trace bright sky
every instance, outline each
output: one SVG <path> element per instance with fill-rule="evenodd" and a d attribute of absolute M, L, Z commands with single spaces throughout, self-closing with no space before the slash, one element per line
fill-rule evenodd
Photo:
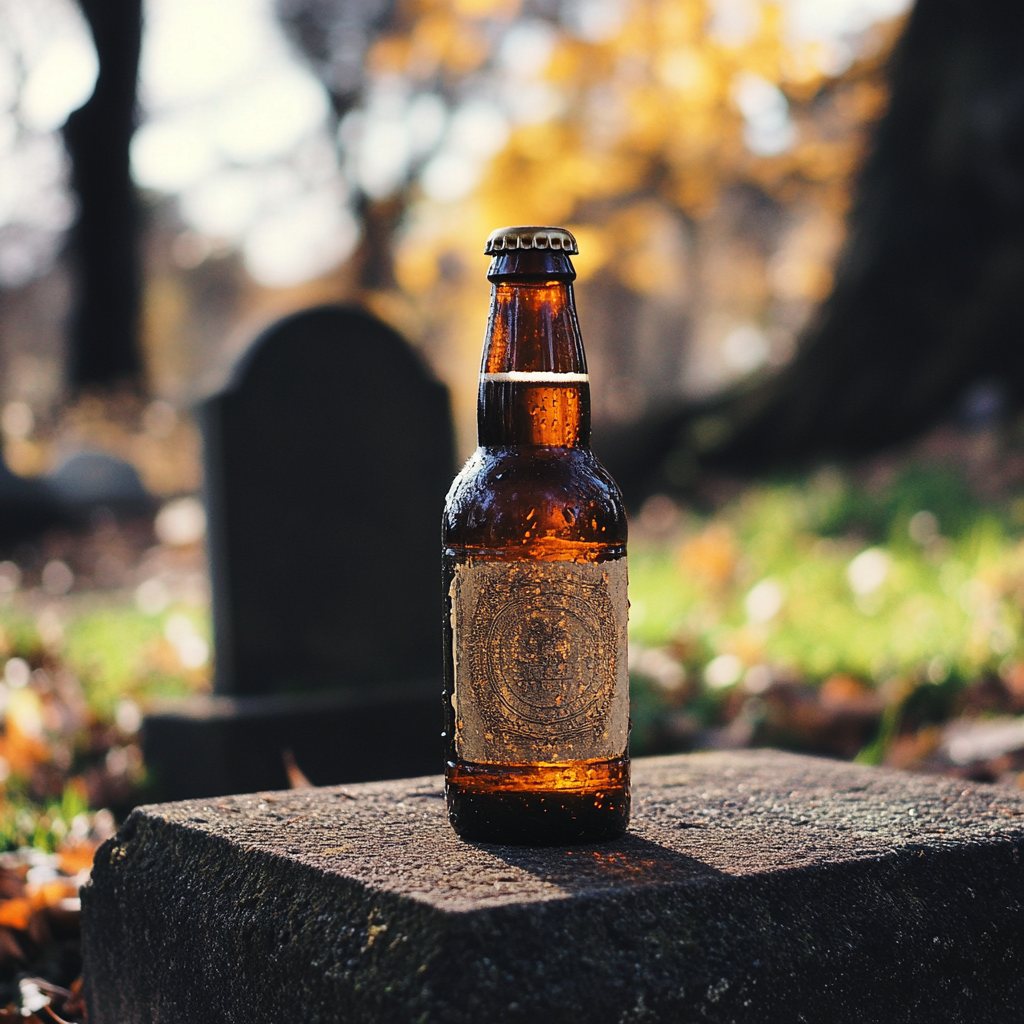
<path fill-rule="evenodd" d="M 330 126 L 330 103 L 323 85 L 296 59 L 276 21 L 270 0 L 146 0 L 144 41 L 140 69 L 140 100 L 147 118 L 132 142 L 132 168 L 136 181 L 144 187 L 180 196 L 180 212 L 187 225 L 199 234 L 240 248 L 250 275 L 269 287 L 296 284 L 327 272 L 350 254 L 358 238 Z"/>
<path fill-rule="evenodd" d="M 66 187 L 66 160 L 61 140 L 55 131 L 92 93 L 98 66 L 89 30 L 72 0 L 0 0 L 0 286 L 17 287 L 46 272 L 52 265 L 75 211 Z"/>

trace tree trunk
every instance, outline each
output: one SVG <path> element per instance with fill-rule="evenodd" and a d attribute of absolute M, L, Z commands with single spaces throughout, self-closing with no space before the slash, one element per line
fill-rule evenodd
<path fill-rule="evenodd" d="M 1024 5 L 1007 0 L 919 0 L 891 62 L 891 104 L 875 130 L 872 149 L 857 182 L 848 241 L 838 266 L 834 290 L 804 337 L 793 361 L 767 383 L 746 386 L 697 407 L 681 408 L 606 439 L 612 469 L 623 477 L 634 499 L 656 490 L 685 489 L 704 468 L 749 473 L 804 467 L 823 460 L 864 456 L 914 437 L 953 413 L 968 388 L 987 381 L 1010 409 L 1024 405 Z"/>
<path fill-rule="evenodd" d="M 141 38 L 141 0 L 79 0 L 91 28 L 99 60 L 99 74 L 94 94 L 84 106 L 70 115 L 62 133 L 72 162 L 72 184 L 78 200 L 78 218 L 71 232 L 70 247 L 76 270 L 78 294 L 71 339 L 69 378 L 73 386 L 141 386 L 141 362 L 138 339 L 140 276 L 138 244 L 139 208 L 129 169 L 129 143 L 136 126 L 136 87 Z"/>

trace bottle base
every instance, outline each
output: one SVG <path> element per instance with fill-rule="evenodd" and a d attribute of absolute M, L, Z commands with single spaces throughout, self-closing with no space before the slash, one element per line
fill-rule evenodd
<path fill-rule="evenodd" d="M 446 773 L 446 791 L 449 819 L 456 832 L 466 840 L 519 845 L 559 845 L 610 840 L 625 832 L 629 822 L 630 802 L 629 759 L 625 758 L 552 765 L 486 765 L 463 762 L 449 763 Z"/>

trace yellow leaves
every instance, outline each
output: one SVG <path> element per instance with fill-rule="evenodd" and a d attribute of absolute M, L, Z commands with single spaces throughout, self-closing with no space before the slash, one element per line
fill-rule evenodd
<path fill-rule="evenodd" d="M 841 240 L 851 177 L 862 149 L 862 129 L 885 105 L 880 55 L 860 59 L 847 71 L 835 72 L 837 55 L 821 42 L 795 40 L 778 1 L 750 0 L 752 17 L 744 32 L 727 37 L 717 26 L 714 0 L 624 0 L 619 21 L 591 34 L 549 21 L 551 56 L 532 82 L 552 100 L 532 111 L 502 98 L 501 89 L 521 87 L 499 59 L 496 47 L 522 0 L 404 0 L 394 39 L 379 43 L 371 56 L 372 73 L 404 75 L 433 91 L 441 80 L 455 108 L 468 98 L 464 88 L 478 71 L 498 87 L 494 101 L 511 128 L 503 148 L 485 166 L 474 189 L 462 199 L 424 200 L 411 208 L 398 249 L 395 274 L 411 308 L 422 318 L 418 335 L 431 338 L 437 364 L 456 394 L 456 408 L 467 439 L 472 435 L 476 354 L 487 295 L 479 243 L 497 224 L 571 223 L 581 245 L 576 267 L 581 283 L 602 272 L 613 273 L 629 291 L 681 307 L 700 291 L 689 336 L 695 366 L 719 367 L 724 340 L 740 325 L 768 325 L 774 300 L 797 301 L 806 307 L 826 294 L 831 284 L 831 265 Z M 743 193 L 767 194 L 766 205 L 781 215 L 769 226 L 743 223 L 731 204 Z M 742 88 L 754 78 L 760 82 L 760 100 Z M 772 353 L 784 352 L 786 341 L 772 338 Z M 806 224 L 810 209 L 817 209 L 821 222 Z"/>
<path fill-rule="evenodd" d="M 493 161 L 480 191 L 483 202 L 493 224 L 516 223 L 559 223 L 571 219 L 574 209 L 583 199 L 617 195 L 637 185 L 645 167 L 630 154 L 620 152 L 593 153 L 580 146 L 577 132 L 573 126 L 549 122 L 545 124 L 523 126 L 514 131 L 506 149 Z"/>
<path fill-rule="evenodd" d="M 762 9 L 762 18 L 759 31 L 743 54 L 743 69 L 758 74 L 775 83 L 780 82 L 782 65 L 786 49 L 786 29 L 783 8 L 777 3 L 764 3 Z"/>
<path fill-rule="evenodd" d="M 414 294 L 422 294 L 435 285 L 439 276 L 438 253 L 432 248 L 406 246 L 396 255 L 395 274 L 399 285 L 404 291 Z"/>
<path fill-rule="evenodd" d="M 714 208 L 717 199 L 720 182 L 716 167 L 705 165 L 693 165 L 671 179 L 672 186 L 667 193 L 685 213 L 696 219 L 708 216 Z"/>
<path fill-rule="evenodd" d="M 472 18 L 495 17 L 511 19 L 519 12 L 520 4 L 517 0 L 453 0 L 453 8 L 458 15 Z"/>
<path fill-rule="evenodd" d="M 672 214 L 661 204 L 649 201 L 632 205 L 616 213 L 610 220 L 607 232 L 615 249 L 614 268 L 621 281 L 638 294 L 681 295 L 686 282 L 680 279 L 680 269 L 684 264 L 684 253 L 680 253 L 680 236 Z"/>
<path fill-rule="evenodd" d="M 663 149 L 668 138 L 673 131 L 685 131 L 685 124 L 680 124 L 670 106 L 663 102 L 663 93 L 652 84 L 632 91 L 628 99 L 628 106 L 630 130 L 627 137 L 629 145 L 644 153 L 653 154 Z"/>
<path fill-rule="evenodd" d="M 483 64 L 489 53 L 489 48 L 483 34 L 466 26 L 463 30 L 452 34 L 448 40 L 448 44 L 440 54 L 442 67 L 451 74 L 465 75 L 475 70 Z"/>
<path fill-rule="evenodd" d="M 366 59 L 368 71 L 375 75 L 403 73 L 408 68 L 410 54 L 413 48 L 411 40 L 396 36 L 387 36 L 375 42 L 369 50 Z"/>
<path fill-rule="evenodd" d="M 790 95 L 799 99 L 810 100 L 828 77 L 825 70 L 831 62 L 831 54 L 819 43 L 806 43 L 788 48 L 781 57 L 780 66 L 781 77 Z"/>
<path fill-rule="evenodd" d="M 606 45 L 589 43 L 570 38 L 562 38 L 554 50 L 548 65 L 545 77 L 550 81 L 570 86 L 578 93 L 597 83 L 605 81 L 614 73 L 615 61 L 614 51 Z"/>
<path fill-rule="evenodd" d="M 717 84 L 708 63 L 696 47 L 686 47 L 667 51 L 661 54 L 656 62 L 657 73 L 660 80 L 665 86 L 695 98 L 703 98 L 714 89 Z"/>
<path fill-rule="evenodd" d="M 490 46 L 476 21 L 460 17 L 451 10 L 435 9 L 424 13 L 413 22 L 407 34 L 391 34 L 378 39 L 367 52 L 366 65 L 371 76 L 407 75 L 416 80 L 428 80 L 442 70 L 453 75 L 466 75 L 480 67 L 489 56 Z"/>
<path fill-rule="evenodd" d="M 589 279 L 603 267 L 613 255 L 614 243 L 609 237 L 609 232 L 605 229 L 590 224 L 571 224 L 568 228 L 577 239 L 579 254 L 572 259 L 577 273 L 577 281 L 583 282 Z"/>
<path fill-rule="evenodd" d="M 667 44 L 690 44 L 698 42 L 705 36 L 705 28 L 708 14 L 706 6 L 701 0 L 679 0 L 673 3 L 662 3 L 656 6 L 651 16 L 659 38 Z"/>

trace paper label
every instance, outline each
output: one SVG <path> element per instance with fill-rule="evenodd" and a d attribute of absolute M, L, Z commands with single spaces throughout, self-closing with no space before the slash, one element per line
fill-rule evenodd
<path fill-rule="evenodd" d="M 621 756 L 626 748 L 629 712 L 627 657 L 627 563 L 622 559 L 603 563 L 547 562 L 483 562 L 457 566 L 451 588 L 455 678 L 453 701 L 456 719 L 455 750 L 462 759 L 478 763 L 568 762 Z"/>

